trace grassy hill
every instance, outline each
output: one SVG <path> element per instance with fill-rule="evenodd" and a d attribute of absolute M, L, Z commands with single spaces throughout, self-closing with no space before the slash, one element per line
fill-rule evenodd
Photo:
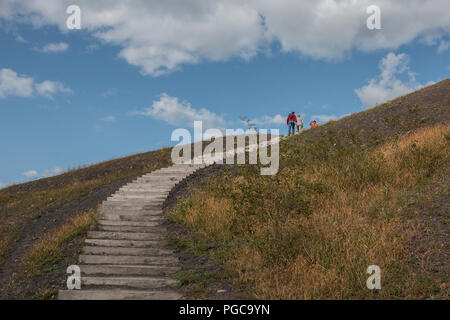
<path fill-rule="evenodd" d="M 174 241 L 190 252 L 212 259 L 225 270 L 231 281 L 249 296 L 259 298 L 448 298 L 448 236 L 450 109 L 450 79 L 371 109 L 305 132 L 281 143 L 280 172 L 272 177 L 260 176 L 257 166 L 240 166 L 209 178 L 205 183 L 192 189 L 191 195 L 167 213 L 173 221 L 185 226 L 189 232 Z M 95 224 L 96 208 L 107 196 L 135 177 L 170 164 L 170 149 L 164 149 L 109 161 L 56 176 L 10 187 L 0 190 L 0 298 L 53 298 L 57 289 L 64 286 L 65 267 L 75 262 L 87 230 Z M 374 293 L 366 289 L 366 267 L 375 263 L 382 268 L 382 290 Z"/>
<path fill-rule="evenodd" d="M 248 297 L 262 299 L 448 299 L 449 261 L 449 232 L 450 96 L 450 79 L 371 109 L 305 132 L 281 143 L 280 170 L 276 176 L 261 176 L 257 167 L 247 166 L 209 179 L 169 213 L 170 219 L 187 227 L 190 233 L 176 239 L 175 243 L 192 253 L 210 257 L 223 267 L 236 286 L 242 288 Z M 374 264 L 380 266 L 382 273 L 382 290 L 372 292 L 366 288 L 367 267 Z M 185 282 L 186 290 L 200 292 L 199 297 L 206 297 L 210 294 L 201 274 L 191 274 Z"/>

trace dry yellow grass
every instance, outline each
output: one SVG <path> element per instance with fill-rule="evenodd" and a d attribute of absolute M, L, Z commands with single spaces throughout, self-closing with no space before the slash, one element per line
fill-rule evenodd
<path fill-rule="evenodd" d="M 22 263 L 22 272 L 25 278 L 41 273 L 43 268 L 49 264 L 56 263 L 64 256 L 63 251 L 66 245 L 75 238 L 84 234 L 96 223 L 96 212 L 98 211 L 93 209 L 68 219 L 68 220 L 64 225 L 49 232 L 42 238 L 23 256 Z"/>
<path fill-rule="evenodd" d="M 62 203 L 67 202 L 85 195 L 111 181 L 104 179 L 96 179 L 83 182 L 76 181 L 62 188 L 58 188 L 41 191 L 35 191 L 19 194 L 10 195 L 8 194 L 0 194 L 0 264 L 4 256 L 7 252 L 9 245 L 18 235 L 21 229 L 28 221 L 33 214 L 45 211 Z"/>
<path fill-rule="evenodd" d="M 417 188 L 431 184 L 443 175 L 448 175 L 450 125 L 440 125 L 432 128 L 425 128 L 372 150 L 352 149 L 335 150 L 333 144 L 326 147 L 331 157 L 312 156 L 314 149 L 299 162 L 298 154 L 287 155 L 284 159 L 284 166 L 276 177 L 263 177 L 251 172 L 237 178 L 224 177 L 211 181 L 171 213 L 172 219 L 185 224 L 198 236 L 192 245 L 196 245 L 199 238 L 216 241 L 219 249 L 213 255 L 235 275 L 235 281 L 243 283 L 254 297 L 262 299 L 323 299 L 424 298 L 428 297 L 449 298 L 444 279 L 431 279 L 429 266 L 424 266 L 418 275 L 415 265 L 420 257 L 409 244 L 418 232 L 414 217 L 406 214 L 409 200 L 417 195 Z M 368 290 L 366 268 L 373 264 L 380 266 L 382 271 L 382 289 L 376 292 Z"/>

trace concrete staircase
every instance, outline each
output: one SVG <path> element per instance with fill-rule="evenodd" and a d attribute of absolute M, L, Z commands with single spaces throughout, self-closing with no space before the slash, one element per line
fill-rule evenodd
<path fill-rule="evenodd" d="M 164 224 L 162 206 L 168 194 L 175 185 L 196 171 L 212 164 L 217 163 L 217 159 L 224 159 L 228 156 L 251 151 L 265 145 L 272 145 L 279 142 L 279 138 L 274 138 L 269 142 L 255 144 L 239 149 L 233 150 L 228 153 L 218 153 L 216 158 L 206 159 L 201 156 L 193 159 L 192 164 L 178 164 L 149 173 L 126 185 L 105 201 L 101 206 L 98 231 L 89 231 L 82 253 L 79 258 L 82 286 L 81 290 L 60 290 L 58 298 L 62 300 L 83 300 L 162 299 L 166 300 L 183 298 L 173 287 L 178 283 L 174 276 L 180 270 L 179 261 L 172 251 L 168 250 L 166 241 L 168 234 Z"/>
<path fill-rule="evenodd" d="M 160 299 L 168 300 L 183 298 L 173 287 L 178 283 L 174 275 L 180 270 L 179 261 L 172 251 L 167 248 L 167 231 L 164 225 L 162 206 L 171 189 L 179 182 L 196 171 L 207 166 L 206 164 L 192 165 L 181 164 L 154 171 L 139 178 L 133 182 L 124 186 L 102 204 L 98 224 L 98 230 L 89 232 L 82 253 L 79 257 L 79 266 L 81 270 L 81 290 L 60 290 L 58 296 L 59 300 L 87 300 Z"/>

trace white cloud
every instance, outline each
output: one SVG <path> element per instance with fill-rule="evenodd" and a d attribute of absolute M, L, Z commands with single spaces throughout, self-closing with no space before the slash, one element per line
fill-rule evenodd
<path fill-rule="evenodd" d="M 47 98 L 52 99 L 54 94 L 61 93 L 70 94 L 74 92 L 70 89 L 65 87 L 62 83 L 47 80 L 42 82 L 35 85 L 36 90 L 38 94 Z"/>
<path fill-rule="evenodd" d="M 64 169 L 58 166 L 57 166 L 52 169 L 48 169 L 46 170 L 41 174 L 37 173 L 39 172 L 35 170 L 30 170 L 23 173 L 24 176 L 28 178 L 47 177 L 58 175 L 64 172 Z"/>
<path fill-rule="evenodd" d="M 16 72 L 10 69 L 0 69 L 0 98 L 4 98 L 10 96 L 31 97 L 33 94 L 33 87 L 34 81 L 32 77 L 18 75 Z"/>
<path fill-rule="evenodd" d="M 439 45 L 437 51 L 439 52 L 437 53 L 442 53 L 446 51 L 450 48 L 450 41 L 441 41 Z"/>
<path fill-rule="evenodd" d="M 52 99 L 54 94 L 61 93 L 69 94 L 74 92 L 70 89 L 65 87 L 62 83 L 48 80 L 38 83 L 31 77 L 24 75 L 19 75 L 14 71 L 10 69 L 0 69 L 0 98 L 5 98 L 8 96 L 16 96 L 29 98 L 33 96 L 35 92 L 39 95 L 47 98 Z"/>
<path fill-rule="evenodd" d="M 119 55 L 130 64 L 139 67 L 142 73 L 156 76 L 179 69 L 181 65 L 200 62 L 204 60 L 223 61 L 235 56 L 248 59 L 273 42 L 280 43 L 282 51 L 299 53 L 312 58 L 333 60 L 343 58 L 353 50 L 368 51 L 383 49 L 395 49 L 416 39 L 426 39 L 422 42 L 433 46 L 450 35 L 450 10 L 445 10 L 448 6 L 448 0 L 377 0 L 376 4 L 381 8 L 382 30 L 368 30 L 366 26 L 366 8 L 373 4 L 373 0 L 251 0 L 247 1 L 233 0 L 187 0 L 181 1 L 137 0 L 124 2 L 120 0 L 80 0 L 76 3 L 82 8 L 83 27 L 102 43 L 117 45 L 121 48 Z M 66 32 L 66 15 L 62 14 L 68 5 L 72 4 L 71 0 L 3 0 L 0 5 L 0 16 L 12 21 L 29 22 L 35 26 L 56 25 Z"/>
<path fill-rule="evenodd" d="M 116 120 L 116 118 L 114 116 L 110 115 L 108 116 L 107 116 L 101 119 L 103 122 L 115 122 Z"/>
<path fill-rule="evenodd" d="M 326 123 L 332 120 L 338 120 L 349 115 L 350 114 L 346 114 L 339 116 L 323 114 L 319 114 L 321 115 L 313 115 L 311 116 L 311 120 L 315 120 L 323 124 L 324 123 Z"/>
<path fill-rule="evenodd" d="M 414 73 L 410 71 L 409 64 L 409 56 L 403 53 L 397 54 L 390 52 L 381 61 L 379 67 L 381 71 L 380 75 L 370 80 L 368 84 L 355 90 L 356 93 L 364 107 L 371 107 L 375 105 L 380 104 L 397 97 L 406 94 L 423 87 L 424 85 L 417 82 L 415 78 Z M 405 76 L 408 78 L 403 81 L 397 77 Z M 433 82 L 430 82 L 425 85 L 431 84 Z"/>
<path fill-rule="evenodd" d="M 450 35 L 450 11 L 441 9 L 448 6 L 448 0 L 436 0 L 432 1 L 418 0 L 399 1 L 395 0 L 377 0 L 375 4 L 380 7 L 382 30 L 367 30 L 366 21 L 369 15 L 365 13 L 368 6 L 375 3 L 371 0 L 346 1 L 330 0 L 308 1 L 284 0 L 274 1 L 268 0 L 256 1 L 261 4 L 261 11 L 265 17 L 268 35 L 280 41 L 284 51 L 296 51 L 313 58 L 320 58 L 333 60 L 342 58 L 353 49 L 364 51 L 371 51 L 381 49 L 395 49 L 402 45 L 431 34 L 438 38 Z"/>
<path fill-rule="evenodd" d="M 42 48 L 38 50 L 45 53 L 54 53 L 63 52 L 68 50 L 69 46 L 68 44 L 63 42 L 58 42 L 60 43 L 50 43 L 42 47 Z"/>
<path fill-rule="evenodd" d="M 172 97 L 163 92 L 158 101 L 153 101 L 152 107 L 140 112 L 133 112 L 132 115 L 143 115 L 151 117 L 155 119 L 162 120 L 174 126 L 180 126 L 184 128 L 188 127 L 192 128 L 195 121 L 203 121 L 203 129 L 212 128 L 224 128 L 225 124 L 225 120 L 220 116 L 204 108 L 200 109 L 194 109 L 189 102 L 183 101 L 180 102 L 177 97 Z"/>
<path fill-rule="evenodd" d="M 56 166 L 55 168 L 47 170 L 44 171 L 44 176 L 47 177 L 58 175 L 64 172 L 64 171 L 65 170 L 60 167 Z"/>
<path fill-rule="evenodd" d="M 258 126 L 260 126 L 269 125 L 267 126 L 273 125 L 278 126 L 284 124 L 286 120 L 286 118 L 279 114 L 272 116 L 264 115 L 258 118 L 252 119 L 251 122 Z"/>
<path fill-rule="evenodd" d="M 16 35 L 15 38 L 16 41 L 20 43 L 27 43 L 29 42 L 20 35 Z"/>
<path fill-rule="evenodd" d="M 38 176 L 38 172 L 35 170 L 30 170 L 25 172 L 22 174 L 28 178 L 38 177 L 36 176 Z"/>
<path fill-rule="evenodd" d="M 8 185 L 5 183 L 0 182 L 0 189 L 2 189 L 6 187 Z"/>

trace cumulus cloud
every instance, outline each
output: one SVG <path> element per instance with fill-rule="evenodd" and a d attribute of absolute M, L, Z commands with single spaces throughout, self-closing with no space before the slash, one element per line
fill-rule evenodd
<path fill-rule="evenodd" d="M 251 120 L 251 122 L 258 126 L 269 126 L 273 125 L 277 126 L 281 125 L 285 123 L 285 117 L 279 114 L 272 116 L 264 115 L 255 119 Z"/>
<path fill-rule="evenodd" d="M 322 123 L 326 123 L 332 120 L 338 120 L 349 115 L 350 114 L 346 114 L 339 116 L 325 114 L 322 114 L 318 115 L 313 115 L 311 116 L 311 120 L 315 120 Z"/>
<path fill-rule="evenodd" d="M 397 54 L 390 52 L 380 62 L 379 67 L 381 71 L 380 75 L 370 80 L 368 84 L 355 90 L 356 93 L 364 107 L 370 107 L 379 104 L 421 88 L 426 85 L 432 84 L 432 82 L 425 84 L 421 84 L 416 81 L 414 74 L 409 67 L 409 56 L 403 53 Z M 399 79 L 400 76 L 406 77 L 406 80 Z"/>
<path fill-rule="evenodd" d="M 203 128 L 225 128 L 225 120 L 220 116 L 204 108 L 200 109 L 194 109 L 188 101 L 181 101 L 176 97 L 172 97 L 163 92 L 158 101 L 153 101 L 152 107 L 146 109 L 140 112 L 133 112 L 132 115 L 142 115 L 151 117 L 158 120 L 162 120 L 170 124 L 175 126 L 188 127 L 192 128 L 194 124 L 194 121 L 203 121 Z"/>
<path fill-rule="evenodd" d="M 64 171 L 65 170 L 60 167 L 57 166 L 52 169 L 45 170 L 43 176 L 48 177 L 58 175 L 64 172 Z"/>
<path fill-rule="evenodd" d="M 5 183 L 0 182 L 0 189 L 4 188 L 8 185 Z"/>
<path fill-rule="evenodd" d="M 47 98 L 52 99 L 54 94 L 61 93 L 70 94 L 74 92 L 69 88 L 67 88 L 61 83 L 47 80 L 42 82 L 35 85 L 36 90 L 38 94 Z"/>
<path fill-rule="evenodd" d="M 30 98 L 36 93 L 41 96 L 52 99 L 54 94 L 61 93 L 74 93 L 70 88 L 66 88 L 62 83 L 46 80 L 42 82 L 37 82 L 31 77 L 24 75 L 20 75 L 10 69 L 0 69 L 0 98 L 5 98 L 8 96 L 16 96 Z"/>
<path fill-rule="evenodd" d="M 0 69 L 0 98 L 4 98 L 10 96 L 31 97 L 33 94 L 33 88 L 34 82 L 33 78 L 27 76 L 19 75 L 14 71 L 10 69 Z"/>
<path fill-rule="evenodd" d="M 45 170 L 44 172 L 40 174 L 38 171 L 34 170 L 30 170 L 23 173 L 24 176 L 28 178 L 48 177 L 58 175 L 64 172 L 64 169 L 58 166 L 54 167 L 55 168 Z"/>
<path fill-rule="evenodd" d="M 20 43 L 27 43 L 29 42 L 20 35 L 16 35 L 15 38 L 16 41 Z"/>
<path fill-rule="evenodd" d="M 63 42 L 58 42 L 60 43 L 50 43 L 44 46 L 40 49 L 38 50 L 44 53 L 54 53 L 63 52 L 68 50 L 69 46 L 68 44 Z"/>
<path fill-rule="evenodd" d="M 450 41 L 441 41 L 439 45 L 437 51 L 439 52 L 437 53 L 442 53 L 446 51 L 450 48 Z"/>
<path fill-rule="evenodd" d="M 448 7 L 448 0 L 377 0 L 376 4 L 381 8 L 382 30 L 368 30 L 366 26 L 367 7 L 373 4 L 373 0 L 276 0 L 187 0 L 181 1 L 137 0 L 124 2 L 119 0 L 80 0 L 76 3 L 82 8 L 82 26 L 96 38 L 103 42 L 120 46 L 119 56 L 140 69 L 142 73 L 156 76 L 179 69 L 181 65 L 197 63 L 206 60 L 221 61 L 234 57 L 249 59 L 258 53 L 262 48 L 275 42 L 280 44 L 282 52 L 295 52 L 316 59 L 334 60 L 343 58 L 353 50 L 368 51 L 383 49 L 394 49 L 417 39 L 433 39 L 428 45 L 435 45 L 450 35 L 450 10 L 442 9 Z M 72 4 L 71 0 L 5 0 L 0 3 L 0 16 L 10 21 L 27 21 L 38 27 L 56 25 L 67 31 L 66 22 L 67 16 L 63 14 L 68 5 Z"/>
<path fill-rule="evenodd" d="M 38 172 L 35 170 L 30 170 L 25 172 L 24 171 L 23 175 L 28 178 L 30 178 L 37 177 L 38 176 Z"/>

